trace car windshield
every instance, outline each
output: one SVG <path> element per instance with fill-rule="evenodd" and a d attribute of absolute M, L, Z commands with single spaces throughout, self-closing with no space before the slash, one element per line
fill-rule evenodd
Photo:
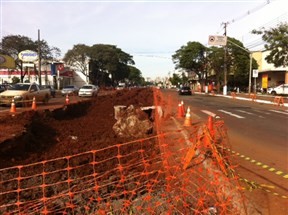
<path fill-rule="evenodd" d="M 83 86 L 82 89 L 92 89 L 94 87 L 90 86 Z"/>
<path fill-rule="evenodd" d="M 28 90 L 30 86 L 31 85 L 23 84 L 17 84 L 9 86 L 9 88 L 7 89 L 11 90 L 15 90 L 24 91 L 22 90 L 27 91 L 28 91 Z"/>
<path fill-rule="evenodd" d="M 64 89 L 73 89 L 75 87 L 73 86 L 65 86 Z"/>

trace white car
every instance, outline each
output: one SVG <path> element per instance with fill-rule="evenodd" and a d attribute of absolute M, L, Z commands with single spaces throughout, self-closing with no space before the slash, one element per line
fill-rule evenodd
<path fill-rule="evenodd" d="M 282 84 L 276 87 L 272 87 L 267 89 L 267 93 L 269 94 L 276 95 L 288 95 L 288 84 Z"/>
<path fill-rule="evenodd" d="M 81 97 L 90 97 L 97 96 L 99 89 L 99 87 L 95 85 L 89 84 L 87 84 L 83 86 L 79 89 L 78 96 Z"/>

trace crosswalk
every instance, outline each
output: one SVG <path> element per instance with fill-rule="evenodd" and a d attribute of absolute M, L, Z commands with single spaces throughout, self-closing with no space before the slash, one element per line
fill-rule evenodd
<path fill-rule="evenodd" d="M 283 117 L 288 119 L 288 109 L 286 110 L 272 110 L 274 109 L 268 110 L 259 110 L 255 109 L 247 110 L 238 109 L 232 110 L 219 109 L 215 111 L 203 110 L 201 110 L 201 112 L 213 117 L 220 116 L 229 116 L 234 117 L 238 119 L 242 119 L 254 117 L 263 119 L 268 117 L 272 114 L 276 114 L 280 116 L 278 117 Z"/>

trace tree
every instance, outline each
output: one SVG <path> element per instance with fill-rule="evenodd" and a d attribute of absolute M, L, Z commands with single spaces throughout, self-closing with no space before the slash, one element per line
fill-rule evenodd
<path fill-rule="evenodd" d="M 133 85 L 144 85 L 145 81 L 145 79 L 143 78 L 140 70 L 133 66 L 129 66 L 129 74 L 128 78 L 129 82 Z"/>
<path fill-rule="evenodd" d="M 223 74 L 224 56 L 224 50 L 225 49 L 213 46 L 208 50 L 207 54 L 208 62 L 209 62 L 207 66 L 208 67 L 207 69 L 214 72 L 215 75 L 216 87 L 218 94 L 220 90 L 221 80 L 223 80 Z"/>
<path fill-rule="evenodd" d="M 17 66 L 21 71 L 20 79 L 22 83 L 26 73 L 23 73 L 23 66 L 22 61 L 18 58 L 18 54 L 23 51 L 25 50 L 29 50 L 33 51 L 38 52 L 38 44 L 40 47 L 40 58 L 44 60 L 51 60 L 59 56 L 60 56 L 60 49 L 56 47 L 50 47 L 46 41 L 44 40 L 40 40 L 40 45 L 38 41 L 39 40 L 34 41 L 30 38 L 25 36 L 17 35 L 11 35 L 3 37 L 2 41 L 0 44 L 1 49 L 0 50 L 1 53 L 6 54 L 10 56 L 14 59 Z"/>
<path fill-rule="evenodd" d="M 170 80 L 168 81 L 170 81 L 172 85 L 176 86 L 180 85 L 178 84 L 182 82 L 181 77 L 177 74 L 173 73 L 172 77 L 168 79 Z"/>
<path fill-rule="evenodd" d="M 88 56 L 90 57 L 91 69 L 91 75 L 95 80 L 100 81 L 104 85 L 105 77 L 110 76 L 113 84 L 117 83 L 122 80 L 128 78 L 130 70 L 128 65 L 134 65 L 133 57 L 130 55 L 124 52 L 119 48 L 113 45 L 100 44 L 96 44 L 90 47 Z"/>
<path fill-rule="evenodd" d="M 244 47 L 241 42 L 233 38 L 228 37 L 226 65 L 227 65 L 227 85 L 231 87 L 243 87 L 243 88 L 248 86 L 249 79 L 250 61 L 250 51 Z M 220 90 L 221 84 L 224 78 L 224 49 L 219 47 L 212 46 L 207 50 L 208 65 L 207 63 L 208 70 L 213 71 L 215 75 L 216 86 L 218 93 Z M 252 58 L 252 68 L 257 68 L 258 66 L 256 61 Z"/>
<path fill-rule="evenodd" d="M 288 66 L 288 23 L 284 22 L 277 25 L 277 27 L 268 29 L 263 28 L 259 30 L 253 30 L 252 33 L 254 34 L 258 34 L 262 35 L 262 40 L 266 42 L 265 46 L 264 44 L 265 49 L 270 51 L 270 54 L 266 56 L 265 61 L 266 59 L 268 63 L 273 63 L 275 67 L 284 67 Z"/>
<path fill-rule="evenodd" d="M 88 56 L 90 47 L 86 45 L 82 44 L 76 44 L 78 45 L 74 45 L 72 49 L 68 50 L 63 59 L 64 62 L 77 70 L 78 70 L 83 73 L 86 77 L 89 77 L 88 68 L 89 61 L 89 57 Z"/>
<path fill-rule="evenodd" d="M 198 42 L 188 42 L 186 46 L 183 46 L 178 50 L 176 52 L 172 57 L 173 62 L 175 65 L 175 69 L 180 69 L 178 68 L 184 69 L 188 72 L 195 72 L 198 76 L 201 82 L 204 80 L 204 72 L 205 68 L 204 66 L 206 61 L 205 57 L 206 47 L 200 43 Z"/>

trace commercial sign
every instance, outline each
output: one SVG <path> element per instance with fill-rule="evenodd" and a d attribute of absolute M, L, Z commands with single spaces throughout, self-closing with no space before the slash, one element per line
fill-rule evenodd
<path fill-rule="evenodd" d="M 16 66 L 15 62 L 13 58 L 7 55 L 4 55 L 0 54 L 0 68 L 2 68 L 15 69 L 16 67 Z"/>
<path fill-rule="evenodd" d="M 33 62 L 37 60 L 38 58 L 38 54 L 36 52 L 29 50 L 25 50 L 23 51 L 18 54 L 18 58 L 24 62 Z"/>
<path fill-rule="evenodd" d="M 211 46 L 218 45 L 225 46 L 227 43 L 227 36 L 226 36 L 210 35 L 208 41 L 208 45 L 213 45 Z"/>

